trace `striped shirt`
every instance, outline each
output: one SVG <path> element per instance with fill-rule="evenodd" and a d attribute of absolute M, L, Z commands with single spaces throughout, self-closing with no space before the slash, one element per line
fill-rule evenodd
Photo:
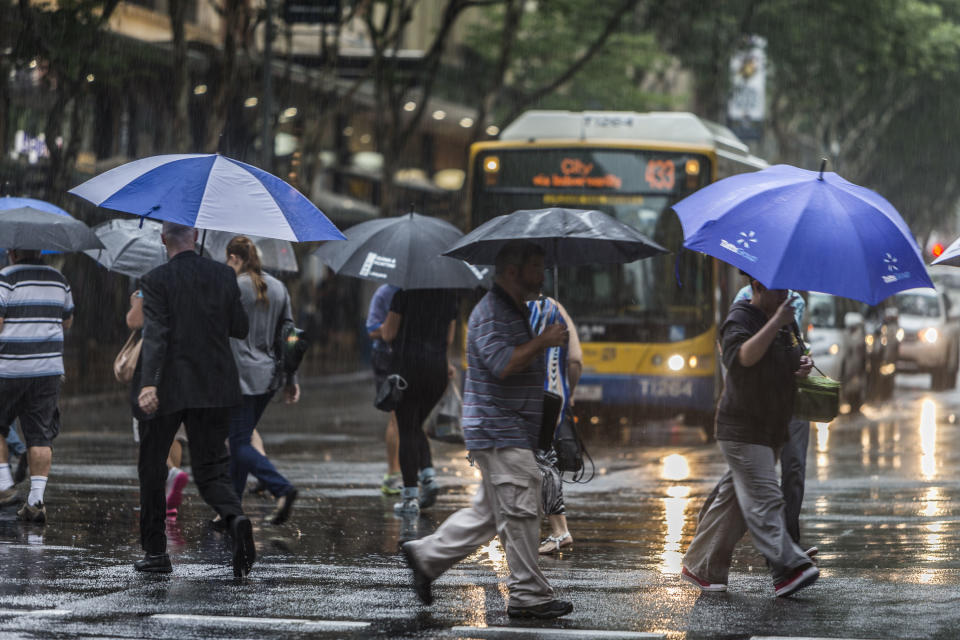
<path fill-rule="evenodd" d="M 0 378 L 20 378 L 59 375 L 64 373 L 63 356 L 63 321 L 73 314 L 74 305 L 69 284 L 58 270 L 40 263 L 23 262 L 0 269 L 0 317 L 4 318 L 0 332 Z"/>
<path fill-rule="evenodd" d="M 467 352 L 467 368 L 463 398 L 463 429 L 467 450 L 514 447 L 530 449 L 536 448 L 541 426 L 545 371 L 545 360 L 541 357 L 534 358 L 525 370 L 503 378 L 503 373 L 512 356 L 514 348 L 530 341 L 534 337 L 529 324 L 529 312 L 525 306 L 521 309 L 503 289 L 496 285 L 474 308 L 468 321 Z"/>

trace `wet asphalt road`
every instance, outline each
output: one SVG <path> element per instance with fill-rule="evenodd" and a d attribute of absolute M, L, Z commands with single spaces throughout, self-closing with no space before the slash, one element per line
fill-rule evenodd
<path fill-rule="evenodd" d="M 437 504 L 411 526 L 392 516 L 393 500 L 380 495 L 382 415 L 370 406 L 371 383 L 349 378 L 335 385 L 307 385 L 299 406 L 271 405 L 261 426 L 269 454 L 301 492 L 291 522 L 275 528 L 262 523 L 272 501 L 248 495 L 244 505 L 253 519 L 260 558 L 249 581 L 237 584 L 232 577 L 228 541 L 205 526 L 210 514 L 191 483 L 177 521 L 167 522 L 174 573 L 169 576 L 139 575 L 130 566 L 139 557 L 135 452 L 125 406 L 67 404 L 46 497 L 49 523 L 43 527 L 16 522 L 14 509 L 0 510 L 0 636 L 4 638 L 159 638 L 406 637 L 411 638 L 562 637 L 623 637 L 736 639 L 766 636 L 841 638 L 960 638 L 960 550 L 957 543 L 960 512 L 960 392 L 928 392 L 928 376 L 901 376 L 894 400 L 812 430 L 802 527 L 806 543 L 820 547 L 821 580 L 790 599 L 776 599 L 763 560 L 745 539 L 736 552 L 728 594 L 701 594 L 677 580 L 682 554 L 693 534 L 697 510 L 723 469 L 719 451 L 695 429 L 664 423 L 624 428 L 613 441 L 590 443 L 598 474 L 589 484 L 566 487 L 573 550 L 541 562 L 559 596 L 574 601 L 574 614 L 552 623 L 513 623 L 505 614 L 505 559 L 495 542 L 452 570 L 434 585 L 435 605 L 420 607 L 411 589 L 409 574 L 396 551 L 399 536 L 427 534 L 475 493 L 475 475 L 458 446 L 433 446 L 443 492 Z"/>

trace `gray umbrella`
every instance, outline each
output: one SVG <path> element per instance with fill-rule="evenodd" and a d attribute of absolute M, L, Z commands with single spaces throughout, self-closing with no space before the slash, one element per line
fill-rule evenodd
<path fill-rule="evenodd" d="M 557 208 L 538 210 L 521 210 L 491 219 L 464 236 L 443 254 L 477 264 L 492 265 L 500 249 L 511 240 L 531 240 L 544 248 L 546 265 L 554 267 L 554 295 L 557 295 L 557 266 L 626 263 L 669 252 L 667 250 L 632 227 L 600 211 Z"/>
<path fill-rule="evenodd" d="M 166 262 L 167 258 L 166 250 L 161 240 L 162 223 L 144 219 L 141 226 L 141 219 L 114 219 L 97 226 L 93 230 L 103 243 L 104 249 L 84 251 L 86 254 L 108 269 L 137 279 L 154 268 Z"/>
<path fill-rule="evenodd" d="M 299 270 L 292 243 L 286 240 L 253 236 L 248 236 L 257 248 L 262 266 L 267 271 L 297 273 Z M 241 234 L 219 231 L 205 231 L 204 255 L 224 263 L 226 259 L 226 248 L 232 238 Z"/>
<path fill-rule="evenodd" d="M 344 231 L 348 240 L 326 243 L 314 252 L 320 261 L 329 266 L 336 273 L 394 285 L 404 289 L 450 288 L 472 288 L 486 284 L 489 269 L 479 269 L 459 260 L 439 255 L 463 235 L 456 227 L 440 219 L 409 212 L 402 216 L 378 219 L 358 224 Z"/>
<path fill-rule="evenodd" d="M 70 252 L 103 247 L 98 238 L 86 224 L 67 215 L 52 213 L 27 206 L 11 209 L 0 210 L 0 247 L 13 249 L 63 251 Z"/>

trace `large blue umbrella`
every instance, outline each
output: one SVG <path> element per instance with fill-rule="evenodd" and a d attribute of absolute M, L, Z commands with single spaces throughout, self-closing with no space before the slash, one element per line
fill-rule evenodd
<path fill-rule="evenodd" d="M 851 183 L 832 172 L 816 172 L 778 164 L 758 172 L 742 174 L 721 180 L 692 194 L 674 206 L 683 228 L 686 248 L 710 255 L 745 271 L 769 288 L 819 291 L 874 304 L 904 289 L 933 286 L 912 233 L 893 206 L 879 194 Z"/>
<path fill-rule="evenodd" d="M 122 165 L 93 178 L 70 190 L 72 194 L 82 197 L 99 206 L 159 220 L 165 220 L 201 229 L 217 230 L 293 241 L 342 240 L 344 236 L 323 213 L 293 187 L 276 177 L 253 166 L 216 154 L 177 154 L 148 157 Z"/>

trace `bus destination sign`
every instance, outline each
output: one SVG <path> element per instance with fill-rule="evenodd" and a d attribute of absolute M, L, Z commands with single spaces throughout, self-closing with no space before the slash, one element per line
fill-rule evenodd
<path fill-rule="evenodd" d="M 699 186 L 702 157 L 684 153 L 672 153 L 627 149 L 541 149 L 534 150 L 501 150 L 479 158 L 485 177 L 483 183 L 486 189 L 534 190 L 586 192 L 615 194 L 670 193 Z M 690 168 L 695 168 L 695 174 L 690 174 Z"/>

